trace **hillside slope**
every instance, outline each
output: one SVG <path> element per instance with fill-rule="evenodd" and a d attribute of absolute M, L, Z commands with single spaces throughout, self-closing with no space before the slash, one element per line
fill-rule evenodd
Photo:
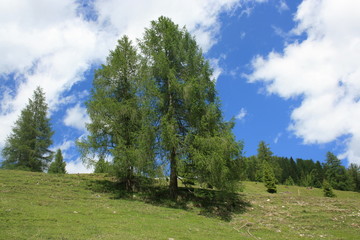
<path fill-rule="evenodd" d="M 146 203 L 134 195 L 133 199 L 125 198 L 118 198 L 114 192 L 104 192 L 94 191 L 97 182 L 108 182 L 112 180 L 100 175 L 54 175 L 17 171 L 0 170 L 0 239 L 176 239 L 328 239 L 358 239 L 360 232 L 360 193 L 335 191 L 337 198 L 323 198 L 321 189 L 309 189 L 298 187 L 292 187 L 278 186 L 279 194 L 268 194 L 261 183 L 244 182 L 245 190 L 241 195 L 244 200 L 250 203 L 245 212 L 233 214 L 231 221 L 225 221 L 218 218 L 202 216 L 200 209 L 194 204 L 190 204 L 186 210 L 180 208 L 163 206 L 159 204 Z"/>

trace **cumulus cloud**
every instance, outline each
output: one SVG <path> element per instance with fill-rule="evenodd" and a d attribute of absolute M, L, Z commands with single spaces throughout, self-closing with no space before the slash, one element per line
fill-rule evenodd
<path fill-rule="evenodd" d="M 151 1 L 141 0 L 124 1 L 112 0 L 98 0 L 95 4 L 99 17 L 99 21 L 110 23 L 120 34 L 126 34 L 133 39 L 140 37 L 145 27 L 150 27 L 150 21 L 155 20 L 160 16 L 166 16 L 171 17 L 173 21 L 177 23 L 181 26 L 186 26 L 188 30 L 194 34 L 199 44 L 205 52 L 209 50 L 213 44 L 217 42 L 217 35 L 220 27 L 220 23 L 218 18 L 220 13 L 226 11 L 232 11 L 239 6 L 241 1 L 237 0 L 174 0 L 170 1 L 156 0 Z"/>
<path fill-rule="evenodd" d="M 149 27 L 150 21 L 156 19 L 162 15 L 168 16 L 181 26 L 186 26 L 190 32 L 195 35 L 200 45 L 206 53 L 217 40 L 220 27 L 219 15 L 223 12 L 230 12 L 237 8 L 242 0 L 185 0 L 164 1 L 160 0 L 151 1 L 141 0 L 93 0 L 85 10 L 80 1 L 70 0 L 55 1 L 34 0 L 30 2 L 21 0 L 6 0 L 0 2 L 0 50 L 1 54 L 0 63 L 0 79 L 2 83 L 0 90 L 0 121 L 2 125 L 0 132 L 0 149 L 11 130 L 11 127 L 37 86 L 41 86 L 46 93 L 46 97 L 50 108 L 50 112 L 55 111 L 62 105 L 67 103 L 61 100 L 70 97 L 63 95 L 78 82 L 84 80 L 83 73 L 90 68 L 92 64 L 103 62 L 111 49 L 115 46 L 117 38 L 126 33 L 133 39 L 141 37 L 145 27 Z M 79 125 L 75 124 L 68 115 L 68 122 L 71 126 L 84 129 Z"/>
<path fill-rule="evenodd" d="M 302 100 L 300 106 L 292 111 L 290 129 L 297 136 L 303 139 L 305 143 L 325 143 L 333 141 L 341 137 L 347 137 L 346 150 L 340 157 L 348 158 L 349 162 L 360 164 L 360 126 L 359 122 L 360 112 L 360 18 L 358 11 L 360 7 L 360 1 L 354 0 L 339 1 L 335 0 L 304 0 L 299 7 L 294 19 L 297 23 L 296 28 L 292 30 L 292 34 L 306 34 L 306 39 L 301 42 L 296 42 L 286 45 L 281 53 L 272 51 L 267 57 L 257 56 L 252 63 L 254 70 L 249 77 L 249 82 L 261 81 L 265 83 L 269 93 L 276 94 L 285 99 L 297 97 Z"/>
<path fill-rule="evenodd" d="M 86 127 L 85 124 L 90 122 L 90 119 L 86 111 L 86 108 L 80 106 L 80 104 L 76 104 L 74 107 L 67 109 L 65 118 L 64 119 L 64 124 L 67 126 L 75 128 L 79 130 L 86 131 Z"/>
<path fill-rule="evenodd" d="M 92 166 L 87 166 L 79 159 L 76 160 L 67 162 L 66 165 L 66 169 L 67 173 L 73 174 L 80 173 L 93 173 L 94 171 L 94 167 Z"/>
<path fill-rule="evenodd" d="M 116 38 L 107 38 L 108 34 L 98 27 L 98 23 L 84 20 L 77 12 L 78 6 L 76 2 L 71 0 L 57 1 L 49 1 L 35 0 L 30 2 L 17 0 L 1 1 L 0 6 L 0 50 L 2 54 L 0 61 L 0 78 L 3 83 L 0 92 L 0 121 L 2 125 L 0 132 L 0 148 L 4 143 L 5 137 L 9 135 L 11 127 L 20 114 L 21 109 L 25 106 L 37 86 L 41 86 L 44 90 L 51 111 L 55 110 L 62 102 L 64 92 L 69 89 L 77 82 L 83 80 L 83 72 L 89 68 L 91 64 L 104 58 L 108 51 L 110 40 Z"/>

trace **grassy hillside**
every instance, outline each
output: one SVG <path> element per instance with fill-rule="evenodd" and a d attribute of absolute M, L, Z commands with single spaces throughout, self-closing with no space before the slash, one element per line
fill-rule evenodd
<path fill-rule="evenodd" d="M 175 204 L 163 202 L 159 203 L 142 200 L 141 195 L 125 196 L 119 191 L 113 191 L 111 179 L 107 179 L 100 175 L 67 175 L 61 176 L 27 172 L 0 170 L 0 239 L 166 239 L 288 239 L 358 239 L 360 235 L 360 193 L 334 191 L 338 198 L 323 198 L 321 189 L 309 189 L 298 187 L 278 186 L 279 194 L 268 194 L 261 183 L 244 182 L 245 189 L 241 194 L 243 211 L 234 211 L 231 216 L 231 220 L 225 221 L 213 215 L 204 214 L 204 209 L 190 201 L 186 202 L 186 207 L 180 207 Z M 100 185 L 107 186 L 109 191 L 100 191 Z"/>

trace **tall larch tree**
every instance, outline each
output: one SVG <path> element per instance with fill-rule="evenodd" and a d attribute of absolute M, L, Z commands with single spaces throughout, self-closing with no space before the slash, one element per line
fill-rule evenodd
<path fill-rule="evenodd" d="M 52 143 L 52 137 L 53 133 L 47 113 L 48 107 L 45 98 L 45 94 L 41 88 L 37 87 L 27 105 L 22 111 L 12 130 L 12 132 L 8 137 L 6 141 L 5 146 L 2 152 L 4 159 L 1 167 L 13 169 L 20 169 L 34 171 L 43 171 L 48 168 L 48 163 L 52 161 L 53 153 L 49 148 Z"/>
<path fill-rule="evenodd" d="M 119 40 L 115 50 L 111 51 L 107 59 L 106 64 L 96 71 L 93 83 L 90 100 L 86 104 L 91 121 L 87 128 L 90 134 L 86 139 L 83 139 L 77 143 L 81 150 L 83 160 L 91 164 L 95 157 L 100 159 L 113 158 L 113 167 L 120 180 L 125 182 L 127 190 L 133 190 L 134 186 L 134 177 L 137 175 L 148 174 L 153 168 L 154 161 L 153 148 L 153 143 L 154 135 L 152 129 L 151 122 L 147 121 L 148 115 L 149 103 L 144 95 L 145 90 L 143 88 L 146 84 L 142 82 L 141 63 L 138 54 L 128 37 L 124 36 Z"/>
<path fill-rule="evenodd" d="M 241 144 L 237 143 L 231 131 L 233 125 L 223 120 L 219 102 L 215 89 L 215 85 L 211 78 L 212 71 L 204 57 L 194 38 L 189 34 L 185 28 L 181 29 L 169 19 L 161 16 L 157 21 L 152 21 L 150 29 L 146 29 L 141 45 L 142 52 L 146 59 L 155 88 L 154 96 L 158 121 L 154 124 L 158 131 L 159 155 L 169 163 L 170 177 L 170 194 L 175 197 L 178 186 L 178 176 L 192 176 L 201 182 L 208 183 L 220 189 L 228 188 L 235 178 L 236 161 L 241 153 Z"/>

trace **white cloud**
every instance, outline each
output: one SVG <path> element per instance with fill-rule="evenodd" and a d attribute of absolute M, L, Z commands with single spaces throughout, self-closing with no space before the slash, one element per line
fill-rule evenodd
<path fill-rule="evenodd" d="M 64 119 L 64 124 L 67 126 L 75 128 L 79 130 L 86 131 L 86 127 L 85 124 L 90 122 L 90 119 L 87 113 L 86 108 L 81 107 L 80 104 L 76 104 L 74 107 L 67 109 L 65 118 Z"/>
<path fill-rule="evenodd" d="M 170 1 L 156 0 L 149 1 L 143 0 L 122 1 L 114 0 L 98 0 L 95 5 L 98 12 L 100 21 L 106 21 L 112 25 L 119 33 L 126 34 L 133 39 L 141 37 L 144 27 L 150 27 L 150 21 L 155 20 L 160 16 L 165 16 L 169 17 L 181 27 L 185 25 L 189 31 L 195 35 L 198 42 L 206 53 L 217 40 L 217 36 L 220 27 L 220 23 L 218 18 L 220 13 L 224 11 L 230 12 L 240 4 L 240 0 L 174 0 Z"/>
<path fill-rule="evenodd" d="M 66 165 L 66 169 L 67 173 L 73 174 L 76 173 L 93 173 L 94 171 L 94 167 L 92 166 L 87 167 L 84 163 L 79 159 L 76 160 L 67 162 Z"/>
<path fill-rule="evenodd" d="M 220 66 L 220 62 L 225 59 L 226 59 L 226 55 L 225 54 L 221 54 L 220 57 L 216 58 L 213 58 L 209 59 L 209 61 L 210 65 L 213 70 L 213 73 L 211 77 L 216 82 L 221 74 L 223 73 L 224 69 Z"/>
<path fill-rule="evenodd" d="M 94 9 L 90 12 L 98 16 L 85 16 L 87 10 L 81 9 L 79 1 L 71 0 L 35 0 L 31 1 L 15 0 L 5 0 L 0 2 L 0 50 L 1 54 L 0 63 L 0 79 L 7 85 L 11 80 L 11 88 L 0 88 L 0 120 L 1 124 L 0 133 L 0 148 L 4 145 L 5 139 L 11 132 L 11 127 L 37 86 L 44 88 L 51 113 L 67 102 L 62 100 L 68 97 L 63 95 L 76 83 L 84 79 L 83 74 L 92 64 L 104 61 L 110 49 L 114 48 L 117 38 L 124 34 L 128 34 L 133 39 L 141 37 L 145 27 L 149 27 L 151 20 L 155 20 L 162 15 L 168 16 L 181 26 L 185 25 L 196 37 L 200 45 L 206 53 L 217 41 L 220 27 L 219 15 L 223 12 L 231 12 L 238 7 L 241 0 L 178 0 L 168 1 L 156 0 L 152 1 L 140 0 L 95 0 L 92 5 Z M 80 123 L 74 122 L 75 116 L 80 118 L 84 116 L 80 111 L 77 115 L 66 115 L 67 124 L 80 129 L 84 129 Z M 15 73 L 13 79 L 9 78 L 10 73 Z"/>
<path fill-rule="evenodd" d="M 247 114 L 247 110 L 243 108 L 241 108 L 239 112 L 236 116 L 235 119 L 239 120 L 243 120 L 246 116 Z"/>
<path fill-rule="evenodd" d="M 0 121 L 2 125 L 0 132 L 0 149 L 11 130 L 11 127 L 20 114 L 21 109 L 25 106 L 37 86 L 41 86 L 45 92 L 50 111 L 56 110 L 63 101 L 63 92 L 68 90 L 77 82 L 83 80 L 82 74 L 94 62 L 104 59 L 108 51 L 111 40 L 115 39 L 101 29 L 96 23 L 86 21 L 77 15 L 77 4 L 73 0 L 53 1 L 34 0 L 30 2 L 19 0 L 0 1 L 0 51 L 2 55 L 0 62 L 0 76 L 4 80 L 4 84 L 11 84 L 12 91 L 5 89 L 5 94 L 0 97 L 1 106 L 0 111 Z M 13 79 L 7 77 L 11 73 L 15 73 Z"/>
<path fill-rule="evenodd" d="M 267 91 L 287 99 L 297 97 L 302 99 L 301 105 L 292 112 L 290 129 L 297 136 L 302 138 L 305 143 L 325 143 L 333 141 L 343 136 L 348 137 L 346 152 L 340 156 L 347 157 L 349 161 L 360 164 L 360 127 L 359 123 L 360 115 L 360 16 L 357 11 L 360 7 L 360 1 L 354 0 L 304 0 L 299 7 L 295 17 L 298 24 L 292 33 L 297 34 L 306 33 L 306 40 L 286 45 L 282 53 L 272 52 L 265 58 L 261 56 L 256 57 L 252 63 L 254 70 L 249 77 L 249 82 L 262 81 L 267 84 Z"/>

